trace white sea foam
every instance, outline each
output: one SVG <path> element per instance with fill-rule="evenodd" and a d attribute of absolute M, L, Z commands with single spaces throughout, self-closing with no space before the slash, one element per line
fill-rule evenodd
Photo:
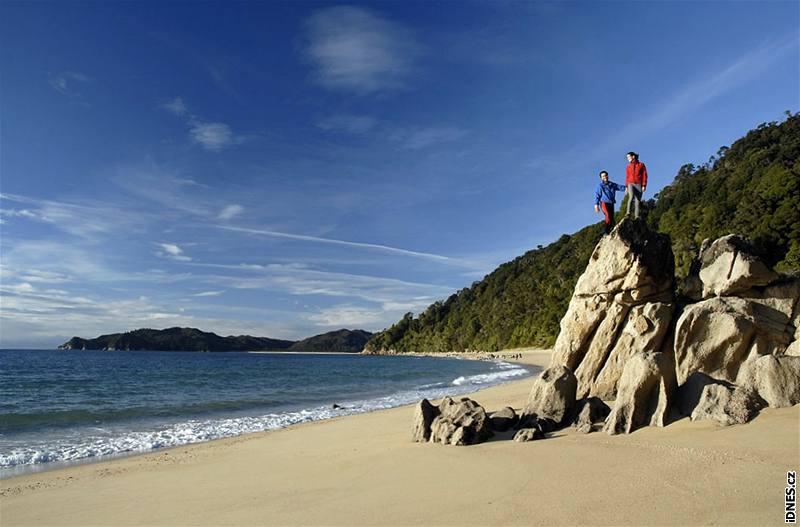
<path fill-rule="evenodd" d="M 247 433 L 278 429 L 299 423 L 396 407 L 416 402 L 423 398 L 434 399 L 466 393 L 478 387 L 483 388 L 529 374 L 530 370 L 510 363 L 494 362 L 496 370 L 489 373 L 458 377 L 449 384 L 439 383 L 424 385 L 414 390 L 405 391 L 371 399 L 338 402 L 338 408 L 327 406 L 255 416 L 224 419 L 192 420 L 157 427 L 147 430 L 114 429 L 93 427 L 77 435 L 45 443 L 29 442 L 23 446 L 15 447 L 0 453 L 0 477 L 8 477 L 10 469 L 56 462 L 69 462 L 122 454 L 146 452 L 151 450 L 236 436 Z"/>

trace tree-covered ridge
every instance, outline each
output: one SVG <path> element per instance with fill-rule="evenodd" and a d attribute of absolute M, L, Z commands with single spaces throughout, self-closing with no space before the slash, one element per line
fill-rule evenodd
<path fill-rule="evenodd" d="M 683 166 L 673 182 L 659 193 L 648 218 L 650 225 L 671 237 L 676 260 L 676 271 L 679 277 L 684 277 L 704 238 L 714 239 L 730 233 L 738 233 L 750 239 L 758 252 L 770 265 L 784 271 L 800 268 L 800 114 L 789 115 L 784 122 L 762 124 L 729 147 L 724 147 L 703 167 Z"/>
<path fill-rule="evenodd" d="M 311 337 L 296 342 L 289 347 L 289 351 L 326 352 L 359 352 L 363 350 L 366 343 L 372 336 L 372 333 L 362 330 L 353 330 L 342 329 Z"/>
<path fill-rule="evenodd" d="M 362 330 L 351 330 L 343 329 L 308 338 L 297 342 L 293 341 L 243 335 L 223 337 L 211 332 L 206 332 L 193 328 L 175 327 L 161 330 L 151 329 L 139 329 L 128 332 L 104 335 L 91 339 L 75 337 L 58 347 L 62 349 L 91 350 L 120 350 L 177 351 L 288 351 L 343 352 L 362 352 L 365 343 L 372 334 Z"/>
<path fill-rule="evenodd" d="M 239 351 L 262 350 L 284 350 L 293 344 L 293 341 L 248 336 L 244 335 L 223 337 L 214 333 L 206 332 L 193 328 L 174 327 L 162 330 L 144 328 L 122 333 L 103 335 L 93 339 L 85 339 L 78 337 L 74 337 L 59 347 L 60 349 L 111 350 L 187 351 Z"/>
<path fill-rule="evenodd" d="M 671 236 L 678 278 L 685 277 L 703 239 L 737 232 L 749 238 L 768 263 L 782 270 L 800 269 L 800 115 L 789 115 L 784 122 L 763 124 L 729 147 L 724 147 L 702 167 L 687 165 L 681 168 L 673 183 L 644 205 L 644 213 L 651 227 Z M 587 227 L 570 236 L 565 235 L 549 246 L 531 251 L 499 267 L 483 279 L 460 291 L 443 302 L 435 302 L 416 318 L 411 313 L 367 342 L 367 350 L 424 351 L 431 352 L 477 350 L 494 351 L 505 348 L 527 346 L 552 346 L 558 334 L 559 322 L 566 310 L 574 287 L 602 233 L 600 224 Z"/>

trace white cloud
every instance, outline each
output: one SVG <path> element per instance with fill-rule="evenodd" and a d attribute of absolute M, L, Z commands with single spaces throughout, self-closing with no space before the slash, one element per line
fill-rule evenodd
<path fill-rule="evenodd" d="M 182 98 L 181 97 L 177 97 L 163 105 L 163 108 L 175 115 L 182 115 L 187 114 L 188 110 Z"/>
<path fill-rule="evenodd" d="M 190 131 L 191 138 L 206 149 L 214 152 L 218 152 L 235 142 L 231 129 L 227 124 L 195 121 L 191 124 Z"/>
<path fill-rule="evenodd" d="M 224 220 L 228 220 L 242 213 L 244 209 L 241 205 L 235 204 L 231 204 L 224 207 L 218 216 L 218 219 Z"/>
<path fill-rule="evenodd" d="M 355 135 L 361 135 L 366 133 L 373 129 L 378 123 L 377 119 L 367 116 L 363 116 L 348 114 L 338 114 L 328 116 L 317 122 L 317 127 L 327 131 L 343 131 Z"/>
<path fill-rule="evenodd" d="M 170 243 L 156 243 L 162 250 L 157 252 L 156 254 L 161 257 L 171 259 L 176 261 L 187 262 L 191 261 L 191 257 L 184 255 L 182 249 L 178 245 Z"/>
<path fill-rule="evenodd" d="M 306 54 L 315 67 L 315 80 L 325 87 L 360 94 L 364 94 L 401 87 L 412 68 L 412 63 L 419 50 L 410 33 L 399 25 L 387 20 L 364 8 L 348 6 L 341 6 L 323 9 L 312 15 L 306 22 Z"/>

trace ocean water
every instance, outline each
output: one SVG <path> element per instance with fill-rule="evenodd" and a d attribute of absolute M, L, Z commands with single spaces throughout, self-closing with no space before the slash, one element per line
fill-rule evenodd
<path fill-rule="evenodd" d="M 464 393 L 533 374 L 533 368 L 502 362 L 423 357 L 268 353 L 198 353 L 0 350 L 0 478 L 67 464 L 285 427 L 293 424 L 399 406 L 420 400 Z"/>

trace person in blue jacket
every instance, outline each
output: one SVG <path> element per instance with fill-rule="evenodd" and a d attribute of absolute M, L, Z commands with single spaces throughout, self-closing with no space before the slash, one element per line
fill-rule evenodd
<path fill-rule="evenodd" d="M 618 191 L 625 191 L 626 187 L 610 181 L 607 171 L 601 171 L 599 174 L 601 181 L 598 185 L 595 194 L 595 212 L 598 213 L 602 212 L 605 216 L 605 234 L 610 233 L 614 226 L 614 215 L 615 193 Z"/>

